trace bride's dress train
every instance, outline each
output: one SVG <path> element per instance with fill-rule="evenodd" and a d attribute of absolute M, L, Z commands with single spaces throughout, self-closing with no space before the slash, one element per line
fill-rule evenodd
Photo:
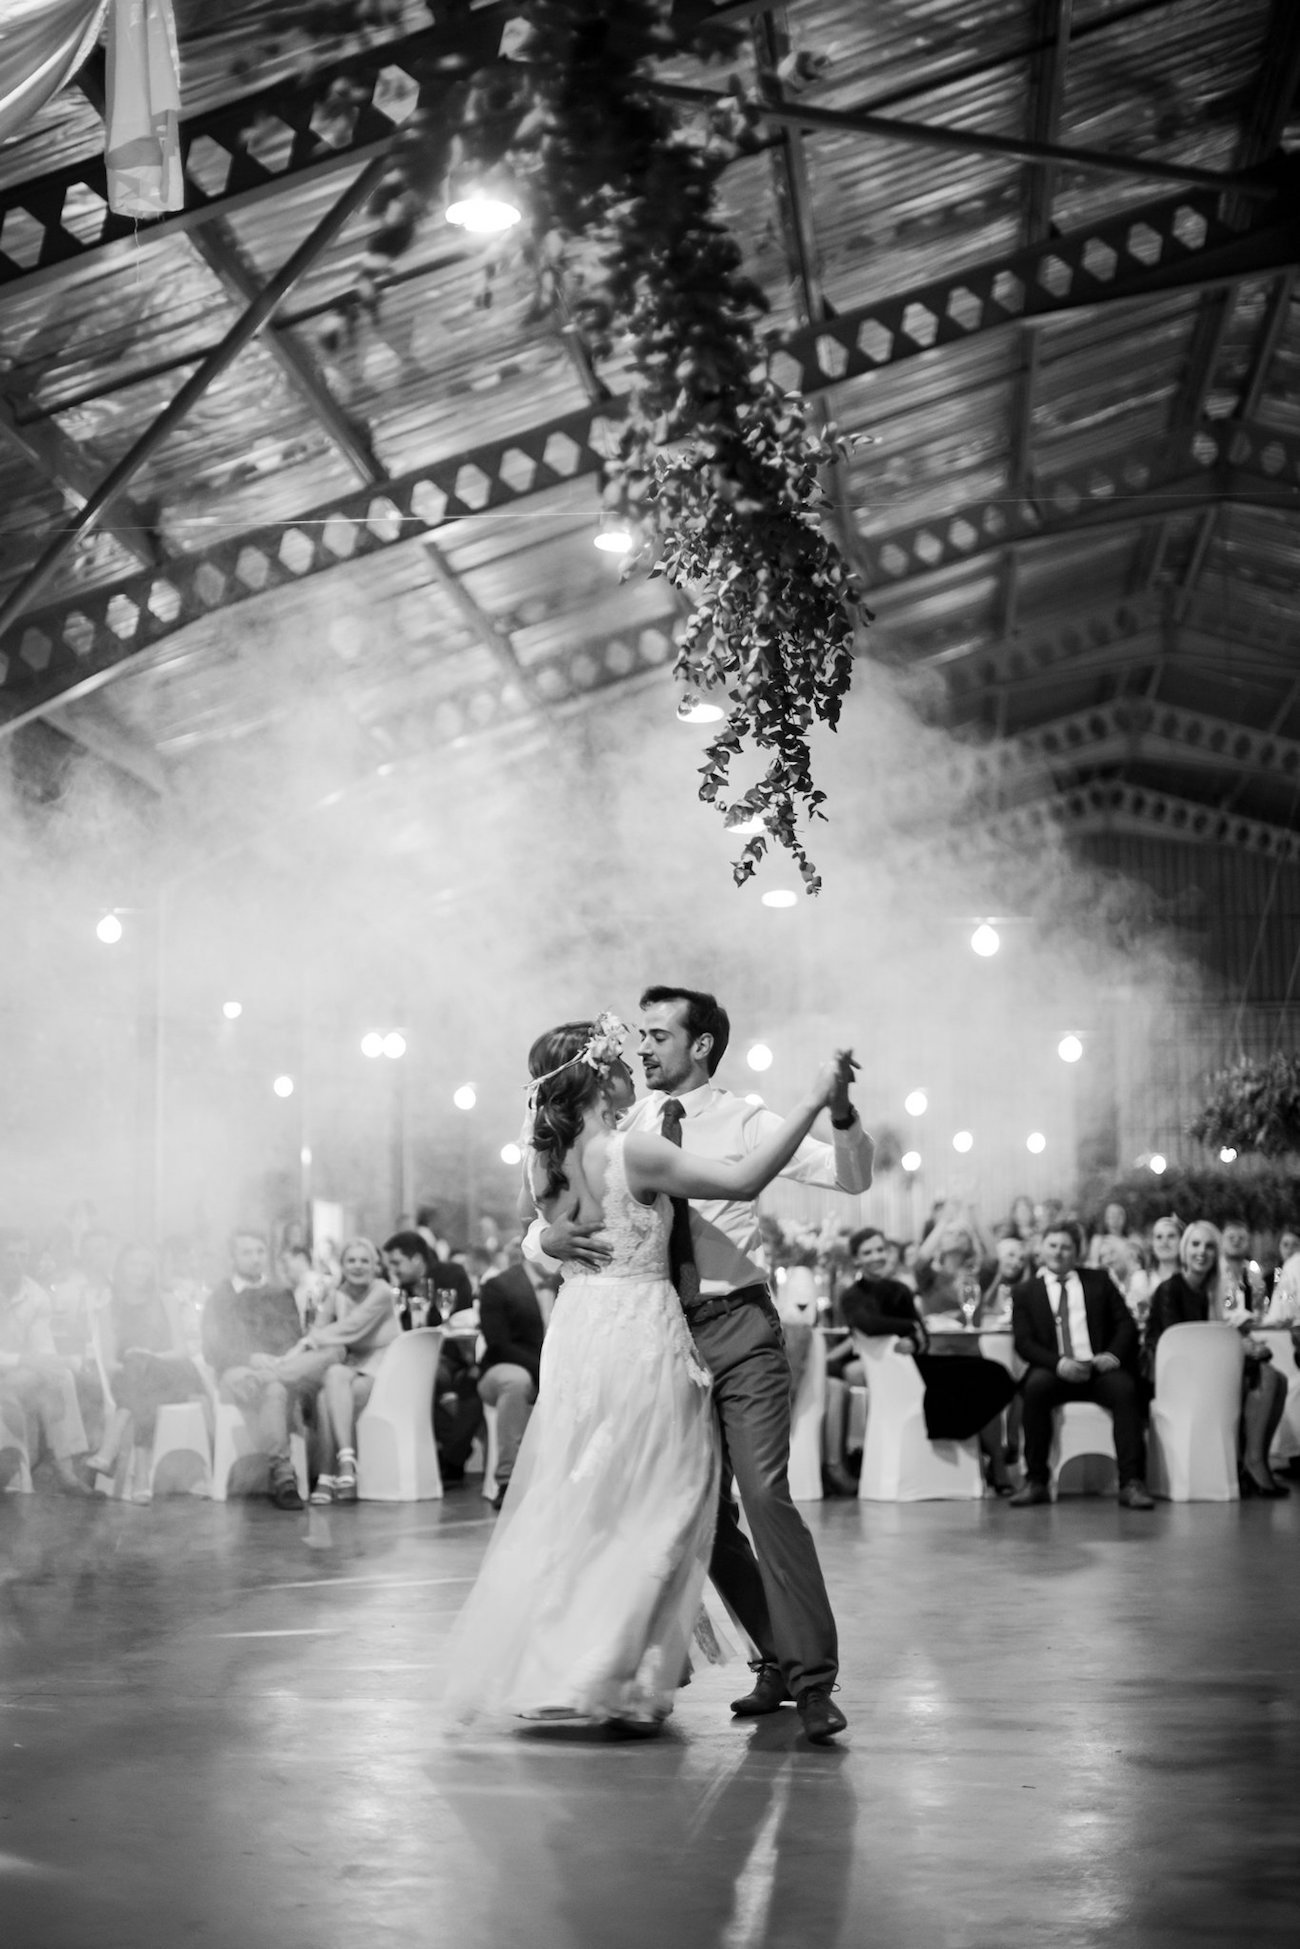
<path fill-rule="evenodd" d="M 667 1271 L 670 1204 L 662 1195 L 649 1207 L 631 1197 L 624 1172 L 622 1135 L 610 1139 L 604 1226 L 615 1248 L 607 1270 L 568 1277 L 557 1298 L 543 1346 L 539 1392 L 492 1544 L 448 1645 L 445 1713 L 461 1727 L 485 1717 L 650 1722 L 666 1717 L 685 1671 L 711 1550 L 719 1468 L 708 1372 L 701 1364 Z"/>

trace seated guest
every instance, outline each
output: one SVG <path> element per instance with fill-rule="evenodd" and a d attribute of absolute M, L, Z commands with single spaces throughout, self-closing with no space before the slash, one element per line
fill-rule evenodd
<path fill-rule="evenodd" d="M 497 1459 L 495 1508 L 499 1510 L 512 1474 L 521 1441 L 537 1397 L 542 1342 L 554 1299 L 554 1286 L 540 1270 L 526 1261 L 484 1281 L 479 1296 L 481 1330 L 484 1342 L 478 1385 L 479 1400 L 496 1410 Z"/>
<path fill-rule="evenodd" d="M 920 1309 L 927 1320 L 945 1317 L 958 1321 L 972 1317 L 978 1306 L 981 1281 L 981 1232 L 970 1208 L 948 1204 L 940 1208 L 938 1220 L 918 1248 L 915 1272 Z"/>
<path fill-rule="evenodd" d="M 473 1307 L 473 1292 L 465 1268 L 442 1258 L 421 1231 L 402 1231 L 389 1238 L 383 1248 L 389 1272 L 398 1287 L 397 1302 L 402 1330 L 421 1324 L 436 1326 Z M 439 1364 L 433 1423 L 444 1487 L 462 1482 L 470 1452 L 485 1423 L 478 1393 L 478 1371 L 469 1337 L 445 1337 Z"/>
<path fill-rule="evenodd" d="M 1140 1237 L 1130 1231 L 1125 1206 L 1116 1200 L 1105 1205 L 1100 1225 L 1090 1238 L 1086 1263 L 1090 1269 L 1107 1269 L 1116 1247 L 1131 1244 L 1141 1245 Z"/>
<path fill-rule="evenodd" d="M 109 1416 L 99 1448 L 86 1464 L 93 1474 L 112 1475 L 125 1434 L 130 1428 L 136 1455 L 134 1500 L 149 1501 L 148 1477 L 159 1406 L 199 1399 L 207 1408 L 208 1394 L 194 1361 L 187 1356 L 178 1310 L 162 1295 L 156 1258 L 148 1247 L 127 1244 L 119 1254 L 113 1277 L 110 1304 L 97 1316 L 95 1328 L 99 1352 L 115 1407 Z"/>
<path fill-rule="evenodd" d="M 1251 1257 L 1252 1237 L 1249 1225 L 1242 1218 L 1230 1217 L 1222 1223 L 1220 1256 L 1221 1280 L 1229 1313 L 1237 1311 L 1262 1315 L 1266 1299 L 1266 1287 L 1260 1267 Z"/>
<path fill-rule="evenodd" d="M 1283 1228 L 1279 1238 L 1279 1265 L 1275 1274 L 1271 1295 L 1264 1323 L 1293 1325 L 1300 1321 L 1300 1229 L 1292 1223 Z"/>
<path fill-rule="evenodd" d="M 75 1464 L 86 1455 L 88 1445 L 72 1372 L 57 1354 L 52 1326 L 52 1308 L 49 1295 L 29 1276 L 30 1244 L 25 1234 L 11 1230 L 0 1232 L 0 1400 L 6 1423 L 25 1425 L 29 1458 L 35 1460 L 37 1443 L 43 1443 L 59 1486 L 66 1494 L 91 1495 L 92 1489 Z M 19 1459 L 13 1450 L 5 1447 L 4 1456 Z"/>
<path fill-rule="evenodd" d="M 1176 1215 L 1169 1214 L 1155 1221 L 1152 1228 L 1149 1256 L 1134 1272 L 1125 1291 L 1126 1301 L 1140 1327 L 1145 1324 L 1153 1294 L 1159 1285 L 1179 1270 L 1179 1244 L 1184 1230 L 1182 1222 Z"/>
<path fill-rule="evenodd" d="M 1144 1486 L 1145 1464 L 1143 1414 L 1138 1378 L 1138 1335 L 1135 1323 L 1109 1274 L 1077 1266 L 1082 1238 L 1072 1221 L 1056 1218 L 1048 1222 L 1041 1241 L 1042 1270 L 1018 1288 L 1013 1300 L 1013 1332 L 1016 1351 L 1029 1368 L 1022 1383 L 1026 1484 L 1011 1500 L 1014 1507 L 1050 1501 L 1050 1456 L 1054 1408 L 1079 1399 L 1097 1402 L 1112 1416 L 1119 1477 L 1119 1503 L 1127 1508 L 1144 1510 L 1155 1507 Z"/>
<path fill-rule="evenodd" d="M 220 1397 L 240 1407 L 257 1447 L 270 1457 L 270 1501 L 283 1510 L 300 1510 L 303 1506 L 290 1459 L 290 1415 L 317 1392 L 326 1367 L 339 1358 L 337 1349 L 299 1354 L 300 1322 L 293 1294 L 268 1282 L 268 1247 L 262 1234 L 245 1229 L 233 1235 L 231 1242 L 232 1273 L 211 1291 L 202 1314 L 202 1353 L 216 1375 Z"/>
<path fill-rule="evenodd" d="M 394 1289 L 381 1278 L 379 1251 L 368 1238 L 354 1238 L 342 1248 L 340 1283 L 321 1301 L 312 1326 L 298 1345 L 302 1354 L 334 1350 L 340 1358 L 323 1372 L 319 1401 L 323 1462 L 312 1497 L 312 1502 L 352 1502 L 357 1498 L 356 1451 L 356 1420 L 373 1390 L 374 1378 L 387 1347 L 400 1333 Z"/>
<path fill-rule="evenodd" d="M 1185 1230 L 1180 1243 L 1180 1270 L 1161 1284 L 1152 1297 L 1145 1338 L 1145 1355 L 1149 1377 L 1154 1381 L 1156 1348 L 1163 1332 L 1176 1324 L 1217 1319 L 1238 1325 L 1241 1318 L 1233 1276 L 1224 1267 L 1220 1234 L 1209 1222 L 1196 1221 Z M 1247 1350 L 1238 1446 L 1243 1457 L 1238 1477 L 1242 1496 L 1286 1497 L 1290 1490 L 1273 1476 L 1268 1461 L 1269 1450 L 1285 1406 L 1286 1382 L 1271 1364 L 1271 1351 L 1247 1334 L 1248 1317 L 1241 1329 Z"/>
<path fill-rule="evenodd" d="M 1005 1232 L 995 1241 L 995 1266 L 983 1289 L 976 1324 L 982 1328 L 1009 1325 L 1011 1317 L 1013 1290 L 1024 1274 L 1027 1258 L 1026 1245 L 1017 1233 Z"/>
<path fill-rule="evenodd" d="M 858 1278 L 840 1297 L 843 1319 L 851 1331 L 870 1337 L 897 1334 L 901 1352 L 912 1352 L 925 1387 L 924 1410 L 927 1432 L 931 1440 L 962 1440 L 979 1437 L 986 1482 L 1000 1496 L 1012 1493 L 1003 1458 L 1002 1414 L 1015 1394 L 1016 1385 L 1005 1366 L 958 1347 L 954 1357 L 934 1354 L 914 1296 L 901 1283 L 883 1277 L 886 1242 L 880 1232 L 868 1226 L 851 1241 Z"/>

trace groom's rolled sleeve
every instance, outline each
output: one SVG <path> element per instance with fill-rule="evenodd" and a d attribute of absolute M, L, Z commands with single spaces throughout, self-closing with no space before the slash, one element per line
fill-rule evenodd
<path fill-rule="evenodd" d="M 795 1182 L 856 1195 L 869 1189 L 873 1180 L 874 1142 L 855 1115 L 853 1123 L 843 1131 L 832 1126 L 832 1144 L 810 1137 L 805 1139 L 780 1175 Z M 778 1129 L 783 1119 L 765 1108 L 751 1120 L 750 1128 L 755 1134 L 745 1148 L 753 1148 L 756 1141 Z"/>
<path fill-rule="evenodd" d="M 526 1232 L 522 1244 L 523 1255 L 529 1262 L 550 1276 L 557 1275 L 564 1270 L 562 1262 L 550 1259 L 543 1251 L 540 1241 L 547 1222 L 539 1215 Z"/>

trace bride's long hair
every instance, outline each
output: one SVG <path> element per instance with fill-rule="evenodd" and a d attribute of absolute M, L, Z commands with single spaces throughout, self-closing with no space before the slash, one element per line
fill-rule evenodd
<path fill-rule="evenodd" d="M 547 1079 L 539 1083 L 533 1109 L 531 1143 L 548 1174 L 542 1197 L 551 1197 L 568 1188 L 569 1181 L 562 1163 L 575 1143 L 589 1105 L 603 1090 L 606 1080 L 600 1070 L 576 1060 L 592 1038 L 596 1025 L 591 1021 L 563 1024 L 539 1036 L 530 1048 L 528 1060 L 530 1075 Z"/>

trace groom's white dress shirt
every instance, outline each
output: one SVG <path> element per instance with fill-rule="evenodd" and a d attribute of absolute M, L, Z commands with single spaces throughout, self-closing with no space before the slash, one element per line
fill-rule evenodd
<path fill-rule="evenodd" d="M 757 1205 L 751 1201 L 702 1200 L 689 1203 L 691 1233 L 702 1296 L 720 1296 L 767 1279 L 767 1271 L 761 1247 Z M 682 1149 L 722 1161 L 739 1161 L 782 1125 L 781 1116 L 712 1083 L 677 1094 L 683 1108 Z M 849 1129 L 832 1129 L 832 1144 L 808 1136 L 780 1175 L 796 1182 L 856 1194 L 870 1187 L 874 1146 L 856 1117 Z M 621 1131 L 660 1134 L 666 1093 L 653 1092 L 638 1100 L 619 1123 Z M 530 1230 L 524 1246 L 525 1255 L 544 1265 L 553 1265 L 540 1250 L 539 1238 L 546 1222 L 539 1218 Z"/>
<path fill-rule="evenodd" d="M 1074 1358 L 1086 1363 L 1094 1357 L 1088 1325 L 1086 1307 L 1082 1284 L 1077 1272 L 1073 1270 L 1062 1279 L 1059 1274 L 1044 1273 L 1057 1326 L 1058 1344 L 1063 1354 L 1064 1344 L 1060 1329 L 1061 1306 L 1066 1305 Z"/>

